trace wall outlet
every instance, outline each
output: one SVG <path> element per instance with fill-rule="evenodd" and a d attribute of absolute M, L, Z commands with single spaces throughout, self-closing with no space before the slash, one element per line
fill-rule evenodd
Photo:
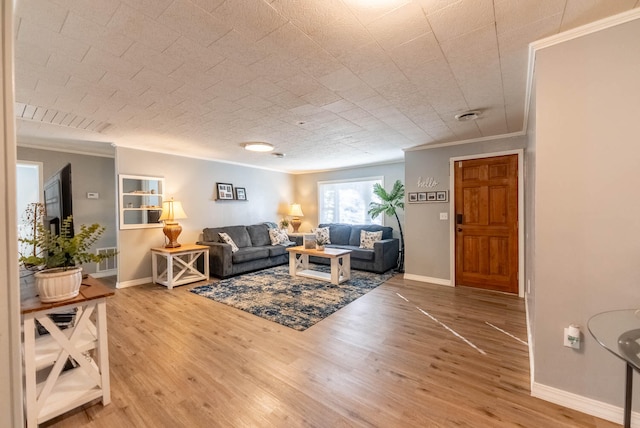
<path fill-rule="evenodd" d="M 575 349 L 580 349 L 580 343 L 581 337 L 578 337 L 578 340 L 573 341 L 569 340 L 570 334 L 569 332 L 570 328 L 564 328 L 564 337 L 563 346 Z"/>

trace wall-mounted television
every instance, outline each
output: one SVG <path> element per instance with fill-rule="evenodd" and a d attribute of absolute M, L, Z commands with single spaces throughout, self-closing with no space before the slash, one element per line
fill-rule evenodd
<path fill-rule="evenodd" d="M 71 164 L 67 164 L 62 168 L 46 180 L 44 187 L 45 215 L 45 227 L 58 235 L 60 232 L 60 227 L 63 220 L 72 215 L 72 187 Z M 74 231 L 72 226 L 69 234 L 73 236 Z"/>

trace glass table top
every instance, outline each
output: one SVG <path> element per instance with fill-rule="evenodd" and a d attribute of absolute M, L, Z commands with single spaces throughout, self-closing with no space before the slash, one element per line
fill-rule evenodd
<path fill-rule="evenodd" d="M 626 310 L 619 310 L 609 311 L 597 314 L 591 317 L 588 322 L 588 328 L 593 337 L 606 349 L 633 366 L 636 370 L 640 371 L 640 309 L 628 309 Z"/>

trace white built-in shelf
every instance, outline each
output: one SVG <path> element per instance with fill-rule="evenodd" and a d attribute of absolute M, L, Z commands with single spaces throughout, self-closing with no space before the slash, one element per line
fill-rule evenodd
<path fill-rule="evenodd" d="M 162 209 L 164 185 L 164 179 L 160 177 L 152 177 L 120 174 L 119 177 L 119 205 L 120 229 L 134 229 L 141 228 L 162 227 L 162 223 L 159 219 Z"/>

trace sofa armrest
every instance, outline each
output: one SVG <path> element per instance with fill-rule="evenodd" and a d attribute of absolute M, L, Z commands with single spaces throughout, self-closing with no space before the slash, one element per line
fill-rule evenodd
<path fill-rule="evenodd" d="M 397 267 L 399 255 L 399 238 L 388 239 L 374 242 L 374 255 L 375 271 L 381 273 Z"/>
<path fill-rule="evenodd" d="M 201 241 L 196 244 L 209 246 L 209 260 L 210 274 L 220 278 L 224 278 L 232 275 L 232 254 L 231 245 L 224 243 L 205 241 Z"/>

